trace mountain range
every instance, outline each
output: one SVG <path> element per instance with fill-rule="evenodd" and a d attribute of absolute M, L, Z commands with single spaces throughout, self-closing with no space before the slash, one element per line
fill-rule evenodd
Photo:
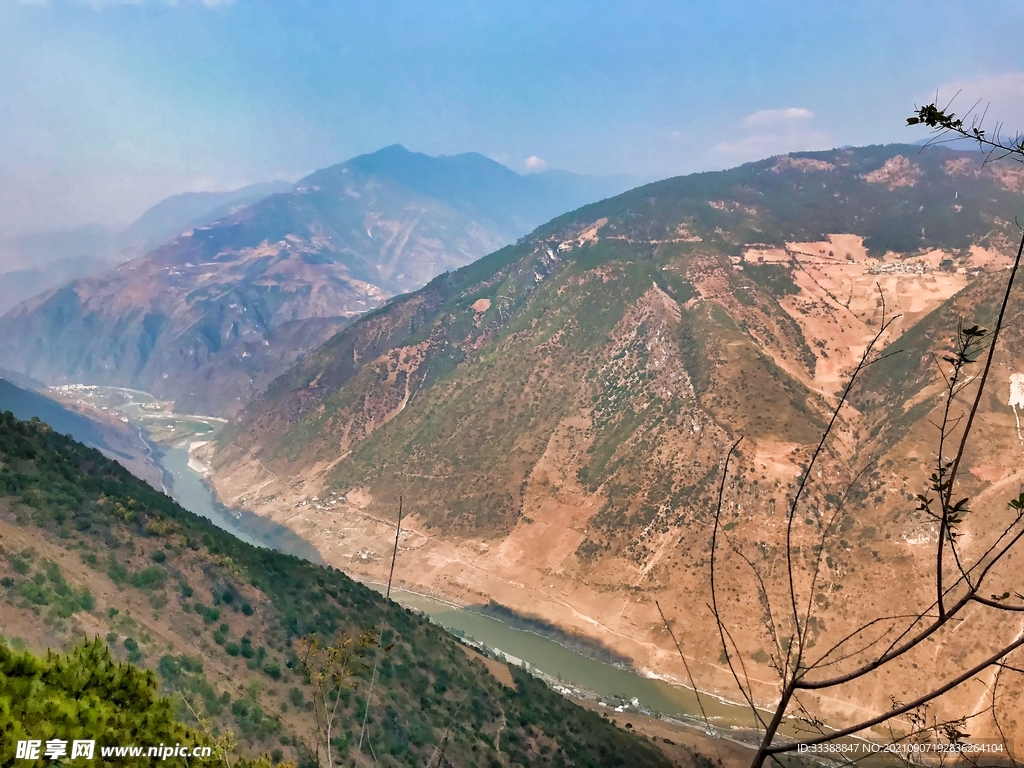
<path fill-rule="evenodd" d="M 740 570 L 721 575 L 737 648 L 764 706 L 774 697 L 771 647 L 756 617 L 785 584 L 779 558 L 787 504 L 862 352 L 887 320 L 879 355 L 850 392 L 798 520 L 800 557 L 814 557 L 818 535 L 831 542 L 812 596 L 819 611 L 810 642 L 825 646 L 884 608 L 931 600 L 926 574 L 934 556 L 934 528 L 915 502 L 933 468 L 941 379 L 936 368 L 962 320 L 991 327 L 1019 233 L 1013 223 L 1024 200 L 1024 170 L 946 148 L 892 145 L 784 155 L 722 171 L 664 180 L 562 214 L 516 240 L 510 233 L 536 216 L 543 176 L 521 177 L 475 154 L 433 159 L 393 147 L 311 175 L 291 189 L 188 233 L 114 272 L 43 295 L 0 318 L 0 365 L 44 380 L 120 384 L 174 399 L 179 410 L 232 416 L 219 438 L 193 451 L 223 502 L 287 527 L 313 545 L 325 562 L 367 580 L 385 580 L 394 533 L 391 511 L 405 499 L 400 581 L 405 588 L 514 615 L 566 637 L 587 637 L 593 647 L 671 681 L 690 682 L 659 613 L 665 609 L 699 688 L 734 699 L 731 675 L 715 652 L 717 627 L 707 608 L 709 535 L 725 454 L 742 437 L 723 490 L 722 523 Z M 1024 348 L 1018 288 L 994 364 L 993 388 L 979 409 L 980 440 L 966 452 L 962 490 L 975 501 L 961 531 L 965 555 L 982 546 L 1024 478 L 1014 380 Z M 841 724 L 939 680 L 929 647 L 832 697 L 808 695 L 803 704 L 828 724 Z M 941 638 L 942 656 L 965 665 L 1008 627 L 983 620 Z M 995 682 L 947 694 L 935 713 L 966 712 Z M 760 595 L 743 562 L 766 569 Z M 1001 724 L 1016 735 L 1024 725 L 1011 717 Z"/>
<path fill-rule="evenodd" d="M 113 384 L 138 388 L 177 402 L 179 408 L 218 414 L 233 414 L 280 372 L 358 315 L 380 306 L 392 296 L 418 288 L 438 274 L 465 265 L 520 236 L 552 216 L 621 189 L 622 180 L 588 178 L 553 171 L 524 177 L 477 153 L 434 158 L 393 146 L 311 174 L 286 191 L 268 196 L 213 223 L 189 231 L 144 256 L 106 272 L 66 284 L 27 301 L 0 317 L 0 365 L 51 383 Z M 143 218 L 148 231 L 188 209 L 191 199 L 174 200 L 174 216 L 158 209 Z"/>
<path fill-rule="evenodd" d="M 842 509 L 817 602 L 823 613 L 814 641 L 824 644 L 879 608 L 928 598 L 929 584 L 910 578 L 931 566 L 930 524 L 912 501 L 926 487 L 940 390 L 932 354 L 945 349 L 961 315 L 990 327 L 1019 233 L 1012 222 L 1024 202 L 1024 171 L 941 148 L 892 145 L 784 155 L 723 172 L 698 174 L 650 184 L 556 218 L 515 243 L 363 315 L 273 382 L 218 438 L 200 450 L 222 500 L 285 524 L 314 543 L 328 563 L 378 581 L 387 568 L 388 514 L 402 497 L 410 512 L 403 584 L 465 604 L 491 603 L 603 643 L 642 669 L 684 683 L 687 678 L 654 604 L 656 599 L 672 619 L 699 686 L 726 697 L 737 695 L 716 648 L 717 628 L 707 609 L 709 533 L 723 458 L 736 438 L 744 438 L 725 487 L 724 527 L 737 553 L 770 569 L 769 591 L 781 587 L 776 540 L 786 504 L 854 366 L 883 321 L 897 316 L 883 341 L 885 358 L 865 373 L 839 420 L 801 529 L 800 542 L 828 528 L 826 510 Z M 1022 443 L 1006 394 L 1024 346 L 1016 305 L 996 361 L 995 393 L 983 403 L 984 438 L 970 454 L 965 490 L 988 508 L 967 519 L 965 535 L 980 543 L 1024 477 L 1018 458 Z M 805 704 L 828 723 L 837 725 L 931 681 L 929 648 L 834 699 L 807 697 Z M 764 610 L 756 589 L 732 571 L 724 578 L 741 655 L 754 681 L 771 681 L 770 655 L 756 617 Z M 942 652 L 962 661 L 974 657 L 1001 628 L 982 623 L 947 640 Z M 940 702 L 955 712 L 982 694 L 970 688 Z M 767 705 L 775 694 L 769 682 L 755 682 L 755 696 Z"/>
<path fill-rule="evenodd" d="M 236 190 L 221 192 L 192 192 L 172 196 L 154 205 L 130 225 L 119 231 L 112 231 L 99 226 L 85 226 L 66 231 L 47 232 L 0 240 L 0 314 L 30 297 L 78 278 L 102 271 L 127 260 L 140 256 L 186 230 L 213 222 L 270 194 L 290 188 L 290 183 L 278 181 L 250 185 Z"/>

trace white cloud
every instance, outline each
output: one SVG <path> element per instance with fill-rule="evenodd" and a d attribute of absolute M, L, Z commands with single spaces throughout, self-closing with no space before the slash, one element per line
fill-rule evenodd
<path fill-rule="evenodd" d="M 936 101 L 940 107 L 948 107 L 969 124 L 973 118 L 984 116 L 984 127 L 991 133 L 999 122 L 1003 125 L 1003 134 L 1011 137 L 1019 131 L 1024 133 L 1024 72 L 1011 71 L 955 81 L 941 85 L 934 91 L 919 98 L 917 104 L 922 105 Z"/>
<path fill-rule="evenodd" d="M 814 115 L 811 109 L 792 107 L 783 109 L 760 110 L 744 118 L 743 124 L 748 127 L 756 127 L 780 125 L 793 121 L 800 121 L 813 119 Z"/>
<path fill-rule="evenodd" d="M 724 132 L 724 138 L 712 148 L 711 156 L 720 163 L 728 166 L 794 151 L 804 151 L 829 148 L 833 144 L 828 134 L 816 127 L 814 113 L 807 108 L 791 107 L 782 109 L 760 110 L 749 115 Z"/>
<path fill-rule="evenodd" d="M 525 166 L 528 171 L 536 172 L 544 170 L 547 165 L 546 161 L 535 155 L 533 155 L 525 159 Z"/>

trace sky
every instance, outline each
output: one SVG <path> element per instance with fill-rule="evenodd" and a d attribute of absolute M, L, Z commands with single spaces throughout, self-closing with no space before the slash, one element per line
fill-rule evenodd
<path fill-rule="evenodd" d="M 94 223 L 123 227 L 159 199 L 184 191 L 229 189 L 269 179 L 295 180 L 309 172 L 394 143 L 432 155 L 479 151 L 525 174 L 553 167 L 591 175 L 624 174 L 646 180 L 731 166 L 783 152 L 923 139 L 926 133 L 903 126 L 914 105 L 958 95 L 953 107 L 966 109 L 980 99 L 1009 127 L 1024 128 L 1024 58 L 1018 49 L 1024 9 L 1018 2 L 793 2 L 536 0 L 361 0 L 0 0 L 0 237 Z"/>

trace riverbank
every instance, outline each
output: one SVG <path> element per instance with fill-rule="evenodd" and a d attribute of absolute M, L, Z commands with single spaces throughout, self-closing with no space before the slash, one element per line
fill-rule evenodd
<path fill-rule="evenodd" d="M 701 756 L 724 768 L 747 768 L 751 763 L 757 749 L 740 741 L 721 736 L 709 736 L 695 727 L 669 719 L 640 713 L 610 712 L 591 701 L 577 700 L 579 705 L 602 714 L 622 728 L 634 731 L 652 740 L 675 765 L 708 765 L 701 762 Z"/>
<path fill-rule="evenodd" d="M 496 657 L 524 667 L 566 696 L 581 702 L 590 702 L 614 714 L 634 714 L 661 720 L 702 735 L 710 729 L 714 738 L 725 738 L 745 747 L 748 742 L 756 742 L 756 718 L 745 704 L 682 686 L 634 668 L 631 661 L 591 639 L 567 633 L 546 622 L 519 614 L 500 604 L 461 605 L 442 596 L 402 587 L 392 590 L 391 597 L 404 607 L 419 611 L 450 632 L 487 653 L 498 652 Z M 215 522 L 219 526 L 259 546 L 269 546 L 323 565 L 324 561 L 315 547 L 283 525 L 246 511 L 230 510 L 217 499 L 214 491 L 208 484 L 209 468 L 194 454 L 215 435 L 202 435 L 208 439 L 183 440 L 165 453 L 163 461 L 172 465 L 178 502 Z M 360 581 L 384 593 L 387 586 L 364 578 Z M 708 724 L 701 722 L 700 711 L 707 713 Z"/>
<path fill-rule="evenodd" d="M 230 509 L 217 500 L 204 475 L 193 466 L 187 441 L 164 451 L 161 458 L 161 465 L 170 475 L 171 497 L 182 506 L 192 512 L 208 519 L 216 525 L 242 540 L 255 546 L 266 547 L 302 558 L 321 565 L 323 561 L 315 547 L 287 528 L 250 512 Z"/>
<path fill-rule="evenodd" d="M 449 600 L 450 596 L 398 589 L 392 595 L 399 603 L 427 613 L 436 623 L 486 653 L 525 667 L 559 692 L 585 706 L 593 707 L 623 723 L 647 723 L 645 735 L 668 740 L 666 748 L 680 744 L 709 755 L 718 742 L 734 744 L 742 755 L 755 738 L 754 715 L 747 706 L 702 690 L 699 703 L 695 691 L 659 677 L 655 671 L 636 668 L 619 654 L 602 654 L 603 645 L 561 630 L 549 622 L 521 614 L 500 604 Z M 121 411 L 150 438 L 151 455 L 164 472 L 164 486 L 179 503 L 250 544 L 273 548 L 323 565 L 319 549 L 289 528 L 266 517 L 225 507 L 208 484 L 209 469 L 196 454 L 222 427 L 221 420 L 196 415 L 182 416 L 165 411 L 164 405 L 131 390 L 78 387 L 74 393 L 94 396 L 108 408 Z M 369 517 L 364 511 L 340 509 L 334 494 L 309 509 L 317 526 L 327 521 L 334 528 L 347 512 L 379 522 L 382 532 L 374 551 L 357 548 L 355 557 L 377 558 L 377 551 L 390 553 L 394 540 L 394 523 Z M 404 528 L 399 560 L 423 544 L 419 539 L 407 543 L 406 536 L 425 538 L 418 530 L 407 534 Z M 331 559 L 351 574 L 346 559 Z M 707 713 L 709 726 L 699 718 L 702 709 Z M 476 574 L 479 566 L 461 563 Z M 331 549 L 320 540 L 324 553 Z M 478 590 L 474 596 L 487 597 Z"/>

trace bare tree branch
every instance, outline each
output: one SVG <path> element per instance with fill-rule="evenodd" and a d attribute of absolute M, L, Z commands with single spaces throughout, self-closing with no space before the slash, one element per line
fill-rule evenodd
<path fill-rule="evenodd" d="M 980 672 L 994 665 L 1002 658 L 1024 645 L 1024 637 L 1021 637 L 1001 649 L 990 657 L 943 685 L 921 696 L 909 703 L 878 716 L 818 738 L 768 747 L 767 752 L 778 753 L 794 751 L 802 744 L 811 745 L 831 741 L 869 729 L 929 702 L 949 691 L 975 676 Z"/>

